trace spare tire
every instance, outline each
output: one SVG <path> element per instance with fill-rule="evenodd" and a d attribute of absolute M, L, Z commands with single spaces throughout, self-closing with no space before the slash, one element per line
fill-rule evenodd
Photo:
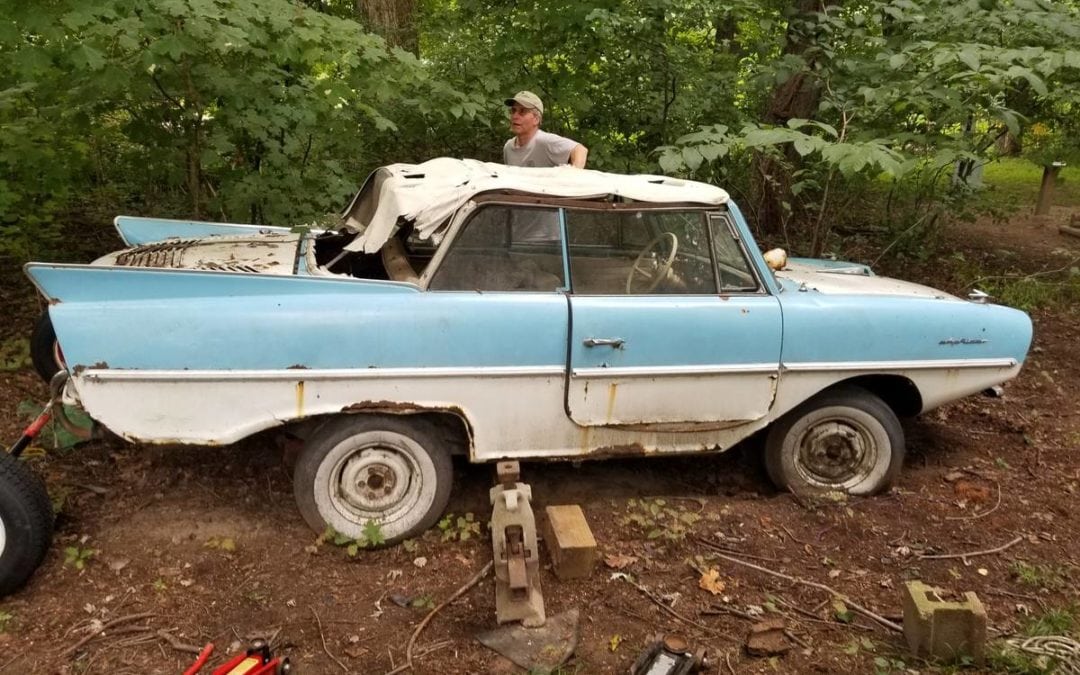
<path fill-rule="evenodd" d="M 34 326 L 30 341 L 30 354 L 34 369 L 45 382 L 49 383 L 54 375 L 61 370 L 66 368 L 47 309 L 39 317 Z"/>
<path fill-rule="evenodd" d="M 43 482 L 24 462 L 0 449 L 0 598 L 18 589 L 27 581 L 43 560 L 51 541 L 53 526 L 53 515 L 52 506 Z"/>

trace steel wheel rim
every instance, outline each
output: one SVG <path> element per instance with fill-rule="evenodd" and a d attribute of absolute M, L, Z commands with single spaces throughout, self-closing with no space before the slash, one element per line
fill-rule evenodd
<path fill-rule="evenodd" d="M 854 487 L 871 475 L 877 463 L 880 450 L 871 429 L 849 417 L 832 417 L 815 423 L 800 434 L 796 442 L 794 466 L 802 479 L 815 486 L 842 490 Z"/>
<path fill-rule="evenodd" d="M 3 517 L 0 517 L 0 557 L 2 557 L 6 549 L 6 531 L 4 522 Z"/>
<path fill-rule="evenodd" d="M 335 510 L 346 519 L 361 526 L 372 520 L 382 524 L 393 523 L 417 508 L 422 503 L 423 487 L 423 471 L 410 448 L 383 440 L 360 444 L 347 450 L 335 463 L 329 475 L 328 488 L 330 502 Z"/>

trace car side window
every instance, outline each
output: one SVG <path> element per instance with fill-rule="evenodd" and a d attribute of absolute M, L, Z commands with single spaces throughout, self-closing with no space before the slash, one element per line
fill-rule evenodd
<path fill-rule="evenodd" d="M 710 213 L 709 220 L 720 283 L 723 292 L 754 292 L 760 288 L 743 248 L 736 236 L 736 229 L 729 213 Z"/>
<path fill-rule="evenodd" d="M 479 207 L 463 225 L 431 279 L 428 289 L 438 291 L 511 291 L 552 292 L 564 287 L 559 216 L 558 209 L 508 205 L 487 205 Z"/>
<path fill-rule="evenodd" d="M 567 210 L 566 217 L 570 256 L 571 278 L 574 293 L 594 295 L 693 294 L 717 294 L 717 282 L 710 245 L 709 221 L 702 210 L 659 209 L 645 210 L 584 210 Z"/>

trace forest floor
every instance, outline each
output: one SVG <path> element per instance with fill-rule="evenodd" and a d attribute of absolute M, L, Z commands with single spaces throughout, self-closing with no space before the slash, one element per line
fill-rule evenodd
<path fill-rule="evenodd" d="M 581 504 L 599 543 L 602 558 L 589 579 L 559 582 L 545 560 L 542 581 L 548 616 L 577 607 L 582 617 L 576 655 L 559 673 L 625 673 L 654 633 L 678 633 L 713 656 L 711 672 L 952 672 L 909 656 L 903 636 L 880 626 L 823 592 L 714 556 L 713 541 L 738 559 L 831 587 L 883 616 L 899 622 L 903 582 L 915 579 L 957 591 L 975 591 L 987 609 L 992 658 L 986 672 L 1022 664 L 1000 648 L 1002 636 L 1045 633 L 1077 635 L 1080 625 L 1080 514 L 1075 507 L 1080 494 L 1080 311 L 1062 303 L 1034 311 L 1035 343 L 1022 373 L 999 398 L 971 397 L 905 423 L 909 452 L 897 488 L 882 496 L 816 503 L 774 490 L 750 447 L 717 456 L 522 466 L 538 511 L 547 504 Z M 33 453 L 28 460 L 45 480 L 58 511 L 54 544 L 27 588 L 0 601 L 0 673 L 182 673 L 195 658 L 164 637 L 190 645 L 217 644 L 213 664 L 257 636 L 270 637 L 301 673 L 385 673 L 402 664 L 410 636 L 423 617 L 479 571 L 492 556 L 486 527 L 477 534 L 456 519 L 467 514 L 486 524 L 492 468 L 458 462 L 448 522 L 405 545 L 350 555 L 306 528 L 293 503 L 289 472 L 271 436 L 260 436 L 227 448 L 140 447 L 94 442 L 68 450 Z M 1031 274 L 1078 264 L 1080 241 L 1058 234 L 1057 226 L 1080 212 L 1075 204 L 1038 218 L 1017 213 L 1005 222 L 985 220 L 950 227 L 947 247 L 989 271 Z M 475 641 L 476 634 L 495 627 L 493 585 L 490 575 L 435 615 L 416 641 L 415 673 L 513 673 L 519 669 Z M 10 444 L 27 424 L 24 408 L 47 397 L 46 388 L 30 369 L 0 370 L 0 437 Z M 743 646 L 750 624 L 740 613 L 782 614 L 792 635 L 785 655 L 750 657 Z M 6 273 L 0 303 L 7 320 L 2 338 L 28 334 L 37 307 L 29 285 Z M 926 266 L 900 276 L 963 293 L 945 268 Z M 1020 538 L 1001 552 L 965 558 L 925 559 L 921 556 L 997 549 Z M 716 568 L 722 592 L 702 589 L 699 571 Z M 628 572 L 651 596 L 616 576 Z"/>

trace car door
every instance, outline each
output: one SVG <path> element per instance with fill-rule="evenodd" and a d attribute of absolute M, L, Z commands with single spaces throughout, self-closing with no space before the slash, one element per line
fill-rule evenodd
<path fill-rule="evenodd" d="M 572 421 L 584 426 L 643 426 L 662 432 L 735 425 L 764 417 L 772 405 L 778 376 L 781 342 L 781 314 L 777 299 L 767 293 L 747 259 L 729 213 L 699 208 L 613 205 L 606 209 L 565 209 L 571 290 L 571 318 L 566 406 Z"/>

